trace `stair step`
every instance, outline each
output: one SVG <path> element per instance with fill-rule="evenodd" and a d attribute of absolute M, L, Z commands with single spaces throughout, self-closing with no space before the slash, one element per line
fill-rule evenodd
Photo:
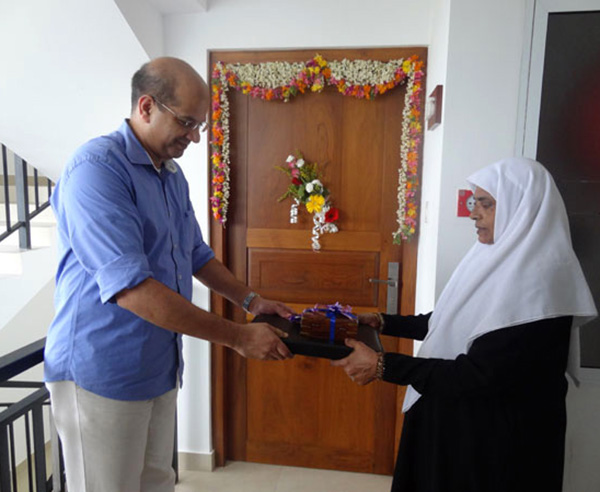
<path fill-rule="evenodd" d="M 4 252 L 0 250 L 0 278 L 20 276 L 22 273 L 22 260 L 21 251 L 17 252 Z"/>

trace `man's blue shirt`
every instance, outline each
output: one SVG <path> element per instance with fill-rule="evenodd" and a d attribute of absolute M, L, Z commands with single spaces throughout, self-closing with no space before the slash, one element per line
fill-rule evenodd
<path fill-rule="evenodd" d="M 177 374 L 183 367 L 180 335 L 153 325 L 116 304 L 114 296 L 124 289 L 132 288 L 151 276 L 190 301 L 192 294 L 192 275 L 215 256 L 203 239 L 190 202 L 188 184 L 179 166 L 168 160 L 159 173 L 126 121 L 117 132 L 91 140 L 78 149 L 67 165 L 50 199 L 57 219 L 59 239 L 59 263 L 56 281 L 55 305 L 56 313 L 47 337 L 45 357 L 45 381 L 71 380 L 83 388 L 105 397 L 124 400 L 142 400 L 156 397 L 175 387 Z"/>

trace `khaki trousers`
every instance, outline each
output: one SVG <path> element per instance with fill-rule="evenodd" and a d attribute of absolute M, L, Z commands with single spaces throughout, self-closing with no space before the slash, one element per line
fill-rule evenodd
<path fill-rule="evenodd" d="M 71 381 L 46 383 L 51 395 L 52 412 L 62 444 L 69 492 L 174 492 L 175 474 L 171 466 L 173 451 L 177 390 L 176 388 L 155 399 L 140 401 L 125 401 L 109 399 L 84 390 Z"/>

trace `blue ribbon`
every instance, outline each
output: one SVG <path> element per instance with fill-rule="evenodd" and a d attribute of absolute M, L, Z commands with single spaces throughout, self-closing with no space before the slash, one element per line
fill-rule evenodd
<path fill-rule="evenodd" d="M 333 343 L 335 336 L 335 332 L 336 316 L 338 313 L 350 319 L 357 319 L 357 316 L 351 313 L 352 308 L 348 305 L 343 307 L 338 301 L 334 304 L 326 305 L 325 306 L 317 304 L 312 308 L 305 309 L 302 314 L 312 312 L 320 312 L 325 314 L 330 319 L 330 331 L 329 342 Z M 293 322 L 299 322 L 301 319 L 301 315 L 294 315 L 289 319 Z"/>
<path fill-rule="evenodd" d="M 336 313 L 335 311 L 331 311 L 329 309 L 326 313 L 327 316 L 330 320 L 330 332 L 329 343 L 333 343 L 335 336 Z"/>

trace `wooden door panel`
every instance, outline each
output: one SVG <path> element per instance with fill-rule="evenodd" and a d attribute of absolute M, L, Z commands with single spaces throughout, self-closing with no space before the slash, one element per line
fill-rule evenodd
<path fill-rule="evenodd" d="M 379 256 L 376 252 L 334 252 L 324 251 L 317 254 L 310 251 L 294 250 L 260 249 L 249 248 L 248 267 L 250 284 L 265 297 L 274 298 L 290 303 L 305 303 L 309 305 L 317 303 L 332 303 L 339 302 L 356 306 L 377 306 L 377 286 L 369 282 L 368 278 L 378 278 Z"/>
<path fill-rule="evenodd" d="M 253 361 L 248 362 L 248 386 L 254 389 L 248 393 L 248 407 L 256 410 L 248 413 L 248 434 L 247 453 L 250 460 L 288 465 L 372 472 L 388 472 L 390 464 L 390 455 L 381 464 L 375 461 L 374 452 L 383 436 L 391 436 L 394 431 L 394 421 L 388 417 L 395 412 L 395 398 L 380 398 L 388 392 L 381 382 L 361 388 L 353 383 L 340 371 L 333 371 L 328 360 L 299 356 L 283 364 L 269 364 Z M 380 421 L 376 419 L 376 411 L 388 416 Z M 376 407 L 371 403 L 379 396 L 382 406 Z"/>
<path fill-rule="evenodd" d="M 405 315 L 414 312 L 414 297 L 417 238 L 402 246 L 392 245 L 392 234 L 396 229 L 397 188 L 405 88 L 398 88 L 370 101 L 341 96 L 332 86 L 320 93 L 300 95 L 287 103 L 254 99 L 230 90 L 231 136 L 231 200 L 227 229 L 212 227 L 211 239 L 222 248 L 216 255 L 237 275 L 265 297 L 282 300 L 297 310 L 319 303 L 351 304 L 356 312 L 386 311 L 386 285 L 369 283 L 368 278 L 387 278 L 388 262 L 398 262 L 401 267 L 401 291 L 397 309 Z M 404 388 L 380 382 L 359 388 L 327 360 L 298 356 L 282 363 L 247 361 L 232 352 L 216 348 L 214 381 L 220 401 L 215 404 L 225 412 L 215 417 L 218 463 L 231 459 L 299 466 L 391 474 L 402 420 L 400 409 Z M 299 149 L 307 161 L 319 163 L 322 179 L 340 213 L 338 233 L 320 235 L 321 252 L 311 251 L 312 216 L 301 205 L 296 225 L 289 222 L 291 200 L 277 201 L 287 188 L 290 179 L 275 166 L 284 166 L 287 156 Z M 361 58 L 386 60 L 417 55 L 426 61 L 426 48 L 319 50 L 326 59 Z M 315 55 L 313 51 L 239 53 L 221 52 L 211 54 L 211 62 L 305 61 Z M 411 353 L 413 343 L 382 336 L 385 350 Z M 241 309 L 217 303 L 221 314 L 240 322 L 245 318 Z"/>
<path fill-rule="evenodd" d="M 263 248 L 298 249 L 309 249 L 311 234 L 311 229 L 307 226 L 303 229 L 292 230 L 286 229 L 250 229 L 246 230 L 248 248 Z M 320 242 L 322 246 L 322 251 L 370 251 L 379 252 L 381 249 L 381 234 L 373 232 L 362 232 L 340 231 L 338 233 L 332 234 L 325 234 L 320 237 Z"/>
<path fill-rule="evenodd" d="M 311 162 L 317 161 L 323 175 L 323 181 L 330 191 L 333 203 L 340 211 L 339 227 L 341 231 L 381 231 L 380 201 L 382 197 L 382 163 L 386 157 L 385 132 L 394 133 L 392 161 L 397 164 L 399 160 L 399 144 L 400 127 L 382 128 L 386 105 L 392 105 L 401 113 L 404 98 L 402 90 L 389 92 L 372 101 L 343 97 L 332 87 L 321 93 L 295 99 L 287 103 L 258 101 L 249 101 L 250 111 L 248 137 L 248 164 L 252 171 L 248 178 L 248 209 L 269 212 L 248 215 L 248 228 L 253 229 L 311 229 L 312 217 L 300 206 L 297 223 L 291 228 L 289 222 L 290 199 L 278 204 L 277 199 L 285 192 L 289 184 L 289 178 L 274 167 L 284 165 L 288 155 L 298 150 L 303 152 L 306 159 Z M 373 133 L 374 127 L 385 131 Z"/>

